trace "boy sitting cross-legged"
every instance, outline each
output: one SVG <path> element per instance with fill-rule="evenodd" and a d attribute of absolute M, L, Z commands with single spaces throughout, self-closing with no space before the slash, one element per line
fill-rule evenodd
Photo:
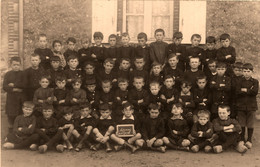
<path fill-rule="evenodd" d="M 163 137 L 163 141 L 167 147 L 178 150 L 184 150 L 188 151 L 189 149 L 190 141 L 187 139 L 189 131 L 189 127 L 186 120 L 182 117 L 182 115 L 183 109 L 181 104 L 179 103 L 175 103 L 177 104 L 173 104 L 171 112 L 173 115 L 167 122 L 167 127 L 168 131 L 167 136 Z"/>
<path fill-rule="evenodd" d="M 191 142 L 192 147 L 191 148 L 192 152 L 197 152 L 201 149 L 204 149 L 205 152 L 210 152 L 212 149 L 210 140 L 211 141 L 212 141 L 211 139 L 213 136 L 213 124 L 209 121 L 210 119 L 210 112 L 207 110 L 200 110 L 197 115 L 198 117 L 198 122 L 194 123 L 192 129 L 191 128 L 191 133 L 189 136 L 189 138 Z"/>
<path fill-rule="evenodd" d="M 14 120 L 13 132 L 9 133 L 7 136 L 3 145 L 4 148 L 9 149 L 16 149 L 25 148 L 29 146 L 30 146 L 30 149 L 35 150 L 37 147 L 38 146 L 33 143 L 36 143 L 38 140 L 39 136 L 36 134 L 34 132 L 36 124 L 36 119 L 34 115 L 32 115 L 34 106 L 33 102 L 29 101 L 25 101 L 22 108 L 23 114 L 16 117 L 15 122 Z"/>
<path fill-rule="evenodd" d="M 99 119 L 97 120 L 96 125 L 93 130 L 93 132 L 95 135 L 95 139 L 98 143 L 95 147 L 96 150 L 99 149 L 101 143 L 102 144 L 106 146 L 106 152 L 111 152 L 112 150 L 109 139 L 110 139 L 110 135 L 113 133 L 114 129 L 114 121 L 111 116 L 112 111 L 110 105 L 106 103 L 103 103 L 99 105 L 100 115 L 101 115 Z"/>
<path fill-rule="evenodd" d="M 213 149 L 215 153 L 220 153 L 227 149 L 228 148 L 233 145 L 236 146 L 236 150 L 241 153 L 245 153 L 247 151 L 247 147 L 244 144 L 244 142 L 239 142 L 240 139 L 241 127 L 237 120 L 233 119 L 229 117 L 230 113 L 230 107 L 226 105 L 220 105 L 218 108 L 218 113 L 219 117 L 213 120 L 214 131 L 216 132 L 219 137 L 217 141 L 213 144 L 215 145 L 213 148 Z"/>
<path fill-rule="evenodd" d="M 165 153 L 165 147 L 163 146 L 164 142 L 163 142 L 162 138 L 164 135 L 165 131 L 165 127 L 164 120 L 160 117 L 159 116 L 160 112 L 160 108 L 158 104 L 153 104 L 152 102 L 149 106 L 149 116 L 148 116 L 143 120 L 142 131 L 142 137 L 143 139 L 140 144 L 145 147 L 149 148 L 152 150 L 161 151 L 159 152 Z"/>
<path fill-rule="evenodd" d="M 133 114 L 134 110 L 134 106 L 128 102 L 124 103 L 126 104 L 123 104 L 123 115 L 120 120 L 119 118 L 116 124 L 119 125 L 134 125 L 133 134 L 131 137 L 120 137 L 120 135 L 119 135 L 117 130 L 116 133 L 115 133 L 111 135 L 111 139 L 117 143 L 118 145 L 115 146 L 115 150 L 118 151 L 122 148 L 123 144 L 124 145 L 130 148 L 132 153 L 133 153 L 139 148 L 142 146 L 141 134 L 140 131 L 141 129 L 140 122 Z M 134 144 L 137 146 L 136 148 L 134 145 Z"/>
<path fill-rule="evenodd" d="M 93 128 L 95 125 L 95 121 L 94 117 L 91 116 L 92 109 L 91 104 L 85 104 L 80 106 L 80 117 L 75 119 L 74 126 L 75 128 L 72 133 L 78 140 L 77 147 L 76 145 L 75 151 L 80 151 L 82 148 L 84 144 L 92 150 L 96 151 L 96 150 L 93 144 L 92 135 L 91 136 Z"/>
<path fill-rule="evenodd" d="M 43 116 L 38 118 L 36 124 L 36 132 L 39 134 L 40 138 L 40 143 L 39 150 L 40 153 L 45 153 L 50 147 L 55 146 L 57 151 L 59 152 L 63 152 L 64 150 L 64 148 L 62 144 L 61 145 L 63 130 L 60 128 L 58 128 L 57 120 L 52 116 L 54 112 L 53 110 L 53 106 L 47 104 L 43 106 L 42 114 Z"/>
<path fill-rule="evenodd" d="M 64 148 L 68 148 L 70 150 L 74 149 L 73 148 L 73 147 L 70 141 L 70 138 L 72 134 L 72 132 L 74 129 L 74 127 L 72 117 L 73 116 L 72 109 L 68 107 L 67 107 L 65 108 L 64 108 L 62 113 L 63 115 L 63 117 L 58 120 L 58 125 L 60 129 L 63 129 L 63 134 L 62 136 L 64 141 L 63 146 Z"/>

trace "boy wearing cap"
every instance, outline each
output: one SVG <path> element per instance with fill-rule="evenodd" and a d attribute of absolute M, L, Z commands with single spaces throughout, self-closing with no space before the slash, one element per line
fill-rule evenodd
<path fill-rule="evenodd" d="M 185 68 L 185 61 L 186 47 L 183 45 L 181 43 L 183 39 L 183 35 L 182 32 L 175 32 L 173 35 L 173 43 L 169 44 L 168 47 L 168 58 L 169 60 L 169 55 L 173 53 L 178 56 L 178 60 L 179 60 L 177 64 L 177 69 L 179 69 L 184 72 Z"/>
<path fill-rule="evenodd" d="M 99 105 L 100 116 L 96 123 L 95 127 L 93 128 L 93 132 L 95 136 L 95 139 L 98 143 L 95 147 L 96 150 L 98 150 L 101 144 L 106 146 L 106 152 L 111 152 L 112 150 L 111 146 L 110 145 L 110 136 L 113 132 L 115 128 L 114 129 L 115 124 L 114 121 L 111 116 L 112 110 L 111 106 L 109 104 L 105 103 Z"/>
<path fill-rule="evenodd" d="M 245 142 L 245 145 L 249 150 L 252 146 L 252 139 L 254 128 L 255 113 L 258 108 L 256 98 L 259 88 L 259 81 L 256 79 L 252 78 L 253 68 L 252 64 L 250 63 L 245 63 L 243 66 L 243 78 L 237 83 L 236 90 L 237 97 L 236 104 L 236 108 L 238 112 L 237 114 L 238 116 L 238 120 L 242 128 L 241 139 L 242 142 Z M 248 134 L 247 139 L 245 139 L 245 129 L 247 126 L 247 130 Z"/>

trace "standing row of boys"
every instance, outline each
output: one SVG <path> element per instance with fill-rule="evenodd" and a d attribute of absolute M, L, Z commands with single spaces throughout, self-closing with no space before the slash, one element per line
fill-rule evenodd
<path fill-rule="evenodd" d="M 191 47 L 186 47 L 181 44 L 182 38 L 182 32 L 174 33 L 172 44 L 163 43 L 164 33 L 163 29 L 156 29 L 155 34 L 156 42 L 146 45 L 147 37 L 145 33 L 138 33 L 138 47 L 129 46 L 130 37 L 126 32 L 122 34 L 122 47 L 116 47 L 117 35 L 109 35 L 109 49 L 102 46 L 103 34 L 100 32 L 94 33 L 94 46 L 89 48 L 89 40 L 83 41 L 83 48 L 78 51 L 74 51 L 76 40 L 68 37 L 68 50 L 61 54 L 62 43 L 56 39 L 53 43 L 54 52 L 46 48 L 47 40 L 45 34 L 39 37 L 40 48 L 35 49 L 35 53 L 31 55 L 31 67 L 23 71 L 20 71 L 21 60 L 17 57 L 10 58 L 12 70 L 5 74 L 3 87 L 7 94 L 6 111 L 10 125 L 14 124 L 13 131 L 9 133 L 6 139 L 5 148 L 22 148 L 29 147 L 33 150 L 37 149 L 42 153 L 46 152 L 49 147 L 55 146 L 58 151 L 62 152 L 64 148 L 73 149 L 72 142 L 76 143 L 75 150 L 79 151 L 84 145 L 92 150 L 97 150 L 104 144 L 107 152 L 112 151 L 111 143 L 116 151 L 120 150 L 123 146 L 127 146 L 134 152 L 142 147 L 165 152 L 166 147 L 174 149 L 198 151 L 203 148 L 206 152 L 213 151 L 219 153 L 233 144 L 239 152 L 245 152 L 252 147 L 252 138 L 254 127 L 254 119 L 257 108 L 256 97 L 259 85 L 257 80 L 252 78 L 253 66 L 249 63 L 235 62 L 236 58 L 235 50 L 230 44 L 231 40 L 229 34 L 222 34 L 219 39 L 223 46 L 216 50 L 215 45 L 216 41 L 214 37 L 209 36 L 206 41 L 207 50 L 203 50 L 199 45 L 201 38 L 197 33 L 191 37 Z M 130 124 L 135 126 L 131 137 L 122 137 L 118 132 L 117 125 Z M 246 127 L 248 132 L 245 138 Z"/>

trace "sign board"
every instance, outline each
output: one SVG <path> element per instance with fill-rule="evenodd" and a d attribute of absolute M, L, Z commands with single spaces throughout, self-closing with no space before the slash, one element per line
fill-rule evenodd
<path fill-rule="evenodd" d="M 134 136 L 134 125 L 132 124 L 120 124 L 122 125 L 117 125 L 116 128 L 117 136 L 120 137 L 130 137 Z"/>

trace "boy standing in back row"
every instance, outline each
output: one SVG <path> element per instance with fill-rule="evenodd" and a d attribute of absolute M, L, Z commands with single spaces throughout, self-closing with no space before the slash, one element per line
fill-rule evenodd
<path fill-rule="evenodd" d="M 156 41 L 151 43 L 150 46 L 150 53 L 151 63 L 155 62 L 159 62 L 164 68 L 165 63 L 167 62 L 166 51 L 168 44 L 165 42 L 163 40 L 165 36 L 165 33 L 163 29 L 156 29 L 154 34 Z"/>

